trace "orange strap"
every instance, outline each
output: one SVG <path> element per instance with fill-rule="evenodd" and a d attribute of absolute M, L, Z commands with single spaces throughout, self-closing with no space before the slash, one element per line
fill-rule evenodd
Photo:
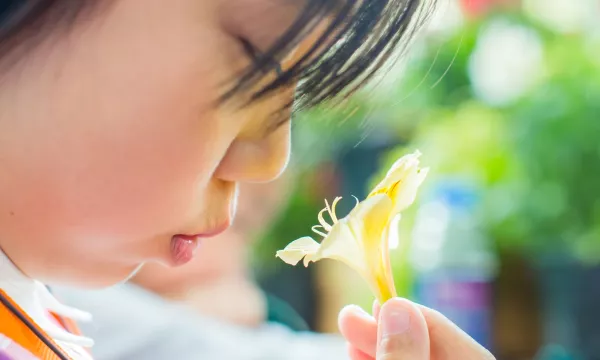
<path fill-rule="evenodd" d="M 6 336 L 41 360 L 68 360 L 70 359 L 50 337 L 46 335 L 44 331 L 15 303 L 0 289 L 0 334 Z"/>

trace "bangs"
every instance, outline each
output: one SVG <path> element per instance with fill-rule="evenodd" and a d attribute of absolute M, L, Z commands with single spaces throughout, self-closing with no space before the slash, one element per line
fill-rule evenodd
<path fill-rule="evenodd" d="M 400 56 L 416 32 L 430 16 L 437 0 L 290 0 L 303 2 L 299 15 L 283 35 L 267 50 L 258 54 L 250 66 L 242 72 L 222 98 L 226 100 L 239 93 L 250 93 L 250 103 L 269 95 L 275 91 L 298 82 L 295 101 L 286 106 L 298 109 L 312 106 L 337 97 L 344 98 L 363 86 L 392 56 Z M 80 16 L 84 9 L 96 8 L 100 1 L 81 0 L 7 0 L 0 2 L 0 45 L 0 52 L 5 53 L 14 47 L 22 47 L 15 35 L 25 33 L 27 38 L 43 39 L 47 32 L 45 27 L 58 23 L 71 24 Z M 297 62 L 288 66 L 256 91 L 257 84 L 265 82 L 267 74 L 272 74 L 274 61 L 280 61 L 292 52 L 304 40 L 313 35 L 318 35 L 315 41 Z"/>
<path fill-rule="evenodd" d="M 416 32 L 432 13 L 436 0 L 306 0 L 304 7 L 295 21 L 285 33 L 245 71 L 224 97 L 227 98 L 239 92 L 249 91 L 271 71 L 273 66 L 273 59 L 282 59 L 294 49 L 309 35 L 317 31 L 320 26 L 325 27 L 315 42 L 305 54 L 295 63 L 278 74 L 276 78 L 251 95 L 250 101 L 258 100 L 278 89 L 299 81 L 294 105 L 295 109 L 310 107 L 337 97 L 346 97 L 354 92 L 367 82 L 382 65 L 393 55 L 401 55 Z"/>

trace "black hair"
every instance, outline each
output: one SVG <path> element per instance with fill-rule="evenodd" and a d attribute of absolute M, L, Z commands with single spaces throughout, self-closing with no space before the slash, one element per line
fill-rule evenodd
<path fill-rule="evenodd" d="M 305 0 L 306 4 L 297 19 L 272 47 L 256 59 L 226 96 L 251 87 L 273 68 L 273 59 L 279 59 L 289 52 L 326 18 L 328 25 L 306 55 L 292 66 L 279 73 L 277 77 L 261 89 L 253 94 L 252 99 L 260 98 L 299 79 L 295 102 L 298 107 L 309 107 L 343 94 L 347 96 L 365 84 L 386 61 L 394 54 L 401 54 L 415 33 L 429 17 L 437 0 Z"/>
<path fill-rule="evenodd" d="M 338 96 L 351 94 L 369 80 L 391 55 L 405 46 L 430 14 L 437 0 L 300 0 L 305 2 L 299 16 L 283 35 L 266 51 L 255 56 L 252 65 L 247 68 L 224 95 L 224 100 L 240 92 L 255 89 L 257 83 L 273 70 L 277 61 L 289 53 L 309 34 L 316 30 L 319 25 L 327 24 L 318 39 L 301 59 L 291 66 L 278 72 L 275 78 L 251 95 L 251 101 L 261 98 L 298 80 L 296 103 L 299 107 L 309 107 Z M 11 40 L 24 32 L 29 32 L 28 36 L 43 36 L 42 25 L 67 17 L 73 19 L 89 4 L 100 1 L 68 0 L 0 0 L 0 54 L 6 53 L 6 47 L 12 47 Z"/>

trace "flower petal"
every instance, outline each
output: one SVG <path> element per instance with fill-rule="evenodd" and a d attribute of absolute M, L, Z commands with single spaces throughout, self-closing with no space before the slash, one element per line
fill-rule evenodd
<path fill-rule="evenodd" d="M 348 219 L 351 224 L 352 231 L 362 240 L 364 262 L 368 271 L 364 276 L 367 280 L 372 290 L 380 301 L 384 301 L 395 295 L 395 289 L 391 272 L 389 265 L 389 259 L 388 230 L 392 217 L 393 201 L 385 194 L 380 194 L 371 197 L 362 202 L 356 212 L 350 214 Z"/>
<path fill-rule="evenodd" d="M 416 169 L 408 174 L 404 180 L 396 186 L 394 193 L 392 195 L 392 199 L 394 203 L 394 209 L 393 211 L 394 215 L 399 213 L 413 204 L 416 198 L 418 189 L 423 182 L 428 173 L 429 169 L 425 168 L 426 169 Z"/>
<path fill-rule="evenodd" d="M 356 237 L 362 239 L 361 243 L 365 246 L 365 251 L 367 247 L 379 247 L 381 243 L 381 236 L 391 216 L 391 211 L 393 207 L 393 202 L 386 194 L 379 194 L 368 198 L 356 206 L 351 212 L 347 218 L 351 228 Z"/>
<path fill-rule="evenodd" d="M 303 237 L 296 240 L 289 244 L 282 250 L 277 251 L 276 256 L 280 258 L 288 264 L 292 265 L 296 265 L 301 260 L 306 257 L 311 257 L 319 251 L 320 244 L 314 240 L 310 237 Z M 305 266 L 307 263 L 305 260 Z"/>
<path fill-rule="evenodd" d="M 384 231 L 380 256 L 381 256 L 381 261 L 379 269 L 376 273 L 376 277 L 379 290 L 377 296 L 380 302 L 383 303 L 393 297 L 397 296 L 390 259 L 390 241 L 393 233 L 397 233 L 399 222 L 401 216 L 399 213 L 389 222 Z M 397 228 L 392 231 L 392 227 L 396 227 Z"/>
<path fill-rule="evenodd" d="M 360 273 L 364 274 L 366 270 L 365 262 L 362 252 L 362 247 L 359 239 L 357 239 L 350 229 L 346 220 L 343 219 L 335 224 L 326 238 L 321 242 L 319 251 L 308 261 L 317 261 L 326 258 L 337 260 L 344 263 Z"/>
<path fill-rule="evenodd" d="M 401 158 L 394 163 L 388 172 L 387 176 L 386 177 L 398 171 L 399 168 L 405 167 L 405 168 L 413 166 L 418 166 L 419 162 L 419 159 L 422 154 L 419 150 L 417 150 L 411 154 L 406 155 Z"/>
<path fill-rule="evenodd" d="M 418 172 L 419 166 L 419 158 L 421 154 L 418 150 L 415 153 L 404 156 L 397 161 L 388 172 L 386 176 L 375 188 L 370 194 L 369 196 L 373 196 L 377 194 L 385 192 L 394 186 L 396 186 L 398 182 L 403 182 L 410 172 Z"/>
<path fill-rule="evenodd" d="M 393 202 L 388 196 L 381 194 L 369 198 L 359 205 L 362 208 L 355 214 L 356 218 L 349 217 L 353 231 L 359 235 L 362 239 L 363 249 L 369 268 L 375 268 L 375 265 L 381 260 L 378 254 L 389 249 L 385 246 L 388 240 L 382 235 L 387 234 L 386 228 L 391 219 L 391 212 L 393 208 Z"/>

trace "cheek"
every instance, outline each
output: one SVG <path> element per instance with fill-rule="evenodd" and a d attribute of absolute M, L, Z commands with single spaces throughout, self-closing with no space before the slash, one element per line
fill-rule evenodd
<path fill-rule="evenodd" d="M 146 115 L 143 126 L 124 122 L 117 126 L 108 126 L 101 129 L 74 128 L 54 134 L 49 132 L 42 138 L 36 137 L 27 157 L 13 167 L 12 175 L 19 190 L 14 192 L 20 196 L 13 200 L 13 211 L 19 214 L 21 219 L 35 219 L 46 223 L 49 228 L 68 228 L 70 232 L 130 238 L 135 239 L 175 230 L 194 217 L 198 217 L 204 213 L 211 197 L 219 194 L 208 194 L 214 169 L 218 164 L 230 141 L 218 128 L 218 119 L 207 117 L 201 131 L 194 125 L 185 126 L 186 122 L 174 112 L 172 121 L 166 121 L 157 113 L 155 118 Z M 93 131 L 93 135 L 82 141 L 85 132 Z M 27 189 L 25 195 L 21 189 Z"/>
<path fill-rule="evenodd" d="M 229 142 L 224 134 L 211 126 L 206 126 L 200 131 L 194 126 L 185 126 L 177 122 L 177 114 L 170 114 L 176 116 L 168 126 L 164 126 L 164 118 L 145 117 L 145 127 L 134 129 L 125 126 L 114 130 L 122 132 L 120 139 L 98 137 L 83 146 L 73 150 L 77 155 L 64 157 L 58 162 L 54 162 L 52 173 L 56 175 L 57 194 L 62 194 L 64 202 L 69 205 L 65 214 L 100 230 L 123 231 L 123 236 L 138 237 L 142 235 L 131 231 L 170 231 L 195 215 L 203 213 L 213 172 Z M 205 121 L 218 123 L 218 119 L 207 117 Z M 90 169 L 84 164 L 90 163 L 95 164 Z"/>
<path fill-rule="evenodd" d="M 38 228 L 50 232 L 69 231 L 68 238 L 91 233 L 118 238 L 139 238 L 170 231 L 206 211 L 207 194 L 213 172 L 234 137 L 236 129 L 215 111 L 211 100 L 219 94 L 210 77 L 202 76 L 187 57 L 160 58 L 160 54 L 150 54 L 164 67 L 162 72 L 150 64 L 147 68 L 124 55 L 113 61 L 122 65 L 99 64 L 93 73 L 89 71 L 87 58 L 76 60 L 65 69 L 61 79 L 45 82 L 39 87 L 38 107 L 29 113 L 28 119 L 17 125 L 2 144 L 14 154 L 11 177 L 13 193 L 19 195 L 9 201 L 11 209 L 25 222 L 35 219 Z M 22 151 L 24 141 L 29 144 L 27 151 Z M 12 196 L 7 192 L 5 198 Z"/>

